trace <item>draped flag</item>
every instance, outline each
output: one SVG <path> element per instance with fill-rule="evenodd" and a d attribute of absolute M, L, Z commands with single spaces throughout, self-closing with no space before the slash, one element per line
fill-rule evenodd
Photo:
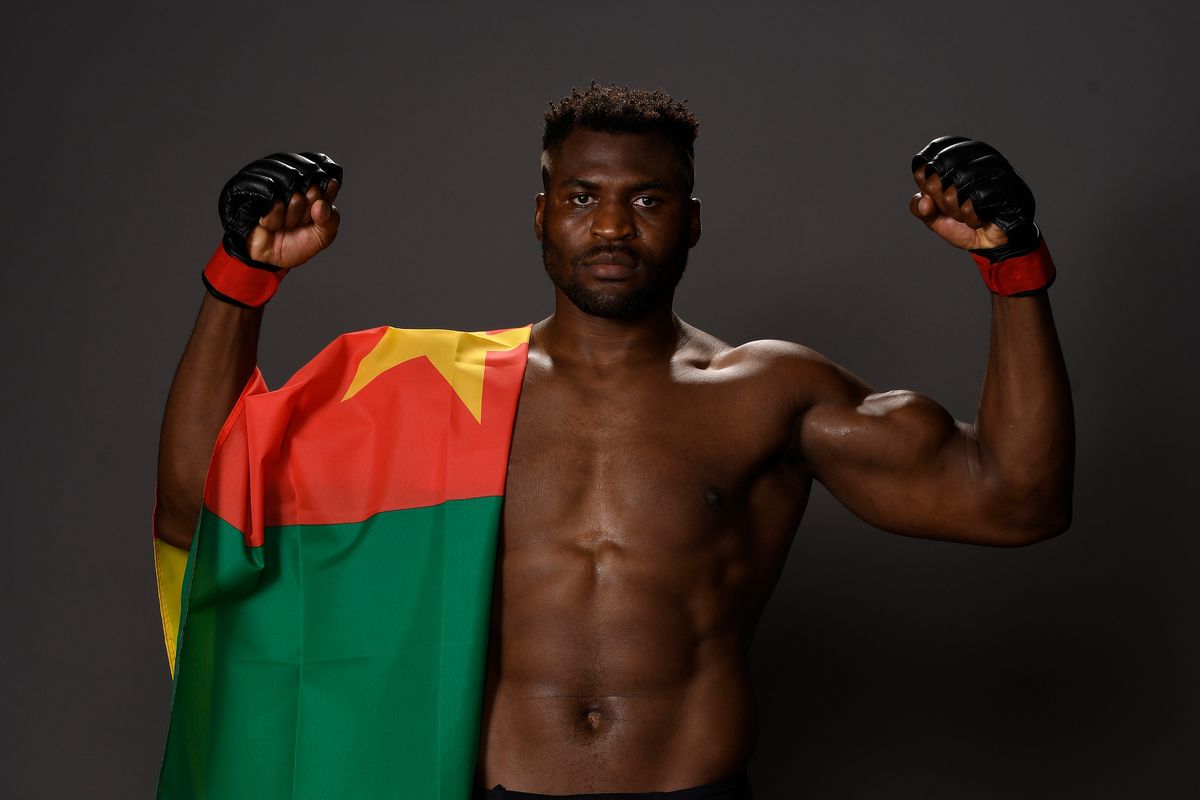
<path fill-rule="evenodd" d="M 379 328 L 340 335 L 280 388 L 271 392 L 256 367 L 218 435 L 205 484 L 203 509 L 188 553 L 154 538 L 155 565 L 165 642 L 173 678 L 171 716 L 157 797 L 241 800 L 360 798 L 469 798 L 477 751 L 495 556 L 510 440 L 528 350 L 529 326 L 487 333 Z"/>

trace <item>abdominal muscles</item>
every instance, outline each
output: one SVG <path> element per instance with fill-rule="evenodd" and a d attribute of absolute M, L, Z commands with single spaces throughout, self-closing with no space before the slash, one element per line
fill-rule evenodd
<path fill-rule="evenodd" d="M 497 575 L 480 766 L 486 780 L 508 781 L 506 787 L 546 792 L 671 790 L 722 778 L 745 765 L 753 748 L 755 713 L 747 660 L 750 630 L 756 615 L 748 557 L 733 531 L 709 531 L 690 543 L 652 534 L 633 536 L 608 536 L 603 533 L 523 538 L 522 546 L 504 548 Z"/>

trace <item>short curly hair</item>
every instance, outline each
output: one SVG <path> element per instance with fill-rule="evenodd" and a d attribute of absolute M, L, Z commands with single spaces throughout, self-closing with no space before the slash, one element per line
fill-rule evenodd
<path fill-rule="evenodd" d="M 562 144 L 574 128 L 580 127 L 599 132 L 627 132 L 631 133 L 662 132 L 679 155 L 685 170 L 689 194 L 694 186 L 694 142 L 698 134 L 699 122 L 686 105 L 687 100 L 677 101 L 662 89 L 651 90 L 614 85 L 600 86 L 593 80 L 585 91 L 574 87 L 570 94 L 557 103 L 552 102 L 544 115 L 541 167 L 543 184 L 548 185 L 548 165 L 550 154 Z"/>

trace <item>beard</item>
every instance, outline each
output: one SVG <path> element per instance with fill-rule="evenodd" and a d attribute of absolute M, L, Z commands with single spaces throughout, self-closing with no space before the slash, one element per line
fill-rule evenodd
<path fill-rule="evenodd" d="M 664 301 L 669 301 L 686 268 L 689 248 L 686 239 L 659 263 L 649 264 L 639 258 L 639 267 L 646 272 L 647 280 L 631 292 L 628 287 L 609 289 L 586 286 L 580 275 L 581 266 L 584 261 L 603 254 L 621 252 L 636 258 L 637 254 L 629 248 L 616 245 L 594 247 L 568 260 L 549 236 L 545 235 L 541 242 L 544 268 L 555 285 L 582 312 L 589 315 L 614 320 L 635 320 L 641 318 Z"/>

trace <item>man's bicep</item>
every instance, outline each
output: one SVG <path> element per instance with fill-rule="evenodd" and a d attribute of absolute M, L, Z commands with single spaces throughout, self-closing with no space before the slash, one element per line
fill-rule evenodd
<path fill-rule="evenodd" d="M 826 361 L 815 370 L 810 403 L 799 419 L 796 434 L 801 455 L 815 478 L 854 514 L 875 527 L 898 533 L 935 538 L 975 541 L 982 535 L 974 525 L 977 508 L 978 451 L 972 425 L 956 421 L 944 408 L 929 398 L 908 390 L 878 392 L 846 370 Z"/>

